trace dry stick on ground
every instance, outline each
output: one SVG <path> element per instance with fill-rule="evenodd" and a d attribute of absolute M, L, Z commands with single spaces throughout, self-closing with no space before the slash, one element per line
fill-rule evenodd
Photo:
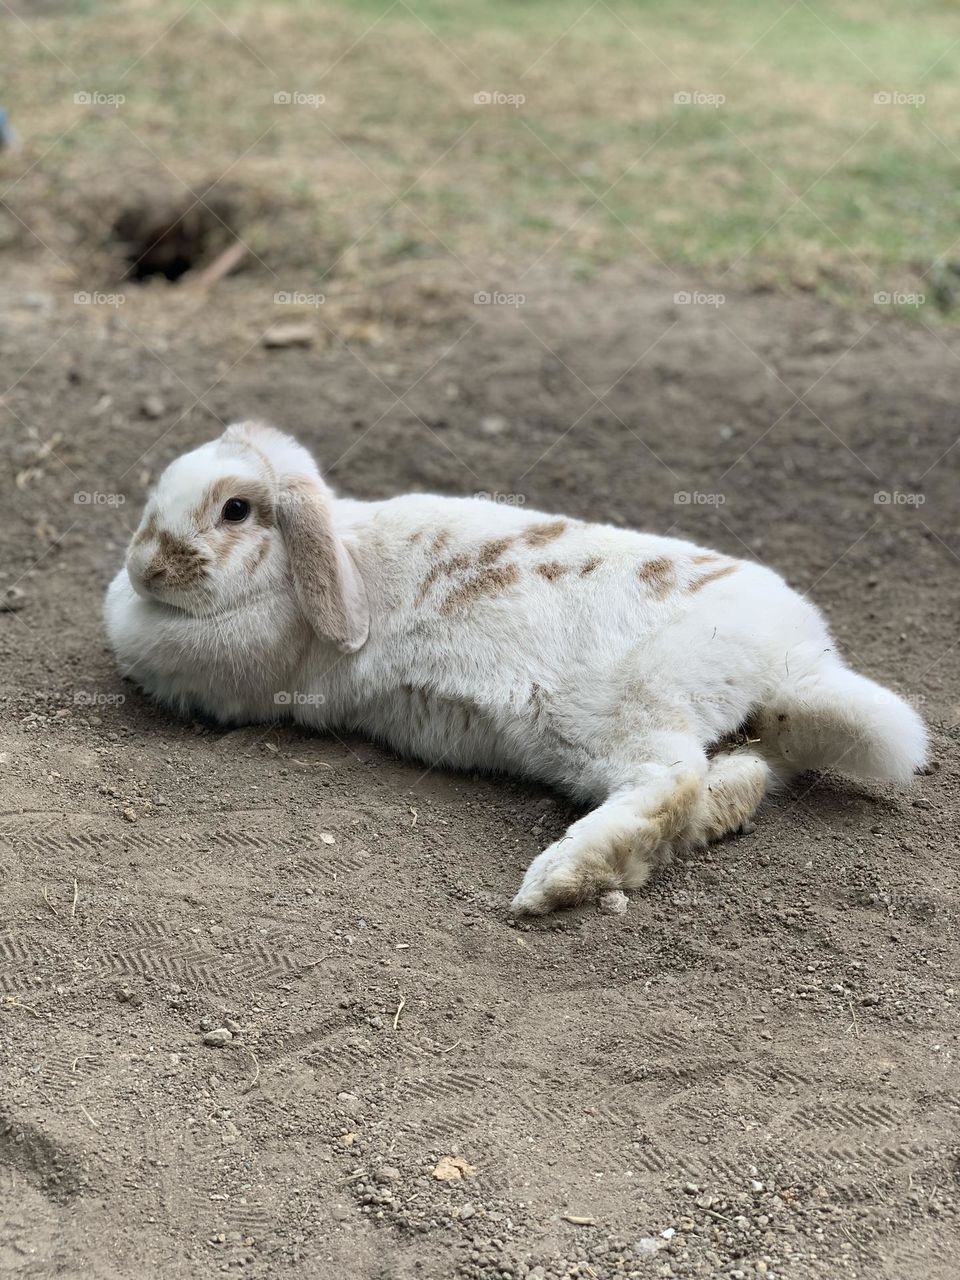
<path fill-rule="evenodd" d="M 71 910 L 71 918 L 75 917 L 78 899 L 78 882 L 75 877 L 73 884 L 74 884 L 74 891 Z"/>
<path fill-rule="evenodd" d="M 84 1103 L 77 1103 L 80 1109 L 94 1128 L 97 1129 L 100 1127 L 83 1104 Z"/>
<path fill-rule="evenodd" d="M 253 1061 L 255 1069 L 255 1073 L 252 1080 L 246 1085 L 242 1091 L 244 1094 L 250 1092 L 256 1085 L 260 1075 L 260 1065 L 255 1053 L 251 1050 L 248 1050 Z"/>
<path fill-rule="evenodd" d="M 852 1000 L 848 999 L 848 1007 L 849 1007 L 852 1019 L 852 1026 L 856 1038 L 860 1039 L 860 1031 L 855 1011 L 852 1002 Z"/>
<path fill-rule="evenodd" d="M 393 1029 L 397 1031 L 400 1016 L 406 1004 L 406 999 L 401 993 L 398 1006 L 393 1019 Z"/>
<path fill-rule="evenodd" d="M 0 1000 L 0 1004 L 4 1005 L 11 1008 L 22 1009 L 30 1013 L 37 1018 L 41 1016 L 35 1008 L 21 1003 L 17 996 L 5 996 Z"/>
<path fill-rule="evenodd" d="M 228 246 L 208 264 L 192 276 L 190 282 L 202 288 L 208 288 L 213 286 L 237 267 L 247 253 L 247 246 L 240 241 L 236 241 Z"/>
<path fill-rule="evenodd" d="M 42 890 L 42 895 L 46 904 L 54 915 L 58 915 L 59 914 L 56 909 L 50 901 L 48 896 L 48 892 L 45 885 Z"/>

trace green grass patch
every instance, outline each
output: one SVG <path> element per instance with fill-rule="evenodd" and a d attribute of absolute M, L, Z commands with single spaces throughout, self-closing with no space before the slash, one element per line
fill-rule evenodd
<path fill-rule="evenodd" d="M 814 290 L 847 300 L 871 302 L 875 292 L 927 292 L 929 309 L 953 310 L 953 290 L 932 288 L 960 257 L 960 138 L 960 12 L 953 3 L 838 0 L 834 4 L 742 1 L 719 6 L 659 0 L 600 0 L 591 8 L 564 0 L 359 0 L 347 5 L 220 0 L 186 9 L 181 0 L 138 3 L 5 22 L 10 68 L 3 99 L 24 141 L 21 152 L 0 159 L 9 205 L 40 239 L 18 231 L 20 247 L 42 254 L 41 242 L 71 263 L 70 211 L 79 203 L 120 201 L 124 187 L 154 180 L 199 191 L 222 176 L 260 192 L 269 211 L 251 229 L 256 252 L 278 274 L 295 273 L 297 287 L 316 285 L 329 273 L 364 273 L 396 257 L 456 257 L 473 265 L 509 259 L 519 277 L 534 262 L 580 272 L 645 253 L 715 282 Z M 76 93 L 124 94 L 120 106 L 75 103 Z M 274 102 L 277 92 L 303 100 Z"/>

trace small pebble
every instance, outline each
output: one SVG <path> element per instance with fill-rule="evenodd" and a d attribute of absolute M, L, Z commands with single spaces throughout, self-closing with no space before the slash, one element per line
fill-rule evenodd
<path fill-rule="evenodd" d="M 310 323 L 292 321 L 273 325 L 261 338 L 261 342 L 264 347 L 271 349 L 294 347 L 308 347 L 312 345 L 315 339 L 315 333 L 313 327 Z"/>
<path fill-rule="evenodd" d="M 615 915 L 622 915 L 626 913 L 628 908 L 628 898 L 624 892 L 617 890 L 611 890 L 602 894 L 599 899 L 599 909 L 605 913 Z"/>
<path fill-rule="evenodd" d="M 0 612 L 17 612 L 23 609 L 26 604 L 25 592 L 13 584 L 0 592 Z"/>
<path fill-rule="evenodd" d="M 143 416 L 149 419 L 157 419 L 163 416 L 165 409 L 164 403 L 158 395 L 153 394 L 145 397 L 141 405 L 141 412 Z"/>
<path fill-rule="evenodd" d="M 489 436 L 501 435 L 508 426 L 506 418 L 500 415 L 488 415 L 480 420 L 480 430 L 482 434 Z"/>
<path fill-rule="evenodd" d="M 220 1027 L 205 1033 L 203 1039 L 204 1044 L 213 1047 L 221 1048 L 230 1042 L 233 1038 L 232 1033 L 225 1027 Z"/>

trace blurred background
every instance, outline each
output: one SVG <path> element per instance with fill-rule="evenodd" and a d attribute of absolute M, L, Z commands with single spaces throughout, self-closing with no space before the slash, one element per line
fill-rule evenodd
<path fill-rule="evenodd" d="M 243 0 L 73 5 L 12 0 L 3 19 L 7 58 L 2 99 L 21 149 L 5 156 L 2 237 L 5 259 L 45 262 L 53 280 L 92 288 L 193 271 L 233 234 L 249 251 L 239 270 L 263 286 L 275 280 L 306 293 L 441 262 L 481 271 L 507 263 L 520 279 L 538 263 L 582 276 L 634 256 L 693 270 L 729 286 L 811 291 L 856 305 L 879 291 L 926 294 L 926 315 L 950 314 L 957 266 L 956 118 L 960 88 L 960 12 L 941 0 L 911 5 L 740 1 L 720 6 L 635 0 L 500 3 L 496 0 L 244 4 Z M 167 244 L 150 244 L 167 227 Z"/>
<path fill-rule="evenodd" d="M 879 503 L 918 510 L 951 437 L 926 449 L 911 411 L 947 380 L 960 270 L 956 137 L 960 14 L 955 4 L 739 3 L 717 6 L 644 2 L 408 3 L 181 3 L 62 6 L 13 0 L 3 15 L 8 64 L 0 107 L 0 234 L 11 384 L 2 400 L 10 425 L 25 427 L 13 460 L 24 491 L 60 462 L 77 473 L 99 453 L 100 476 L 83 490 L 140 499 L 162 463 L 227 419 L 256 412 L 312 437 L 332 478 L 363 494 L 436 487 L 681 528 L 763 550 L 754 507 L 727 522 L 740 482 L 777 520 L 810 538 L 810 495 L 796 486 L 836 478 L 835 521 L 848 523 L 850 495 L 866 505 L 820 552 L 815 578 L 868 527 Z M 83 443 L 32 393 L 58 370 L 84 386 L 66 410 L 83 421 Z M 938 367 L 934 374 L 911 348 L 918 342 Z"/>

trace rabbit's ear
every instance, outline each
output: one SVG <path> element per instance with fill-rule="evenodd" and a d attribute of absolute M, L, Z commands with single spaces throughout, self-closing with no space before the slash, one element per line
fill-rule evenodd
<path fill-rule="evenodd" d="M 298 476 L 282 479 L 276 518 L 286 545 L 288 559 L 297 596 L 304 613 L 317 635 L 333 642 L 344 652 L 355 652 L 365 644 L 369 630 L 369 609 L 364 585 L 347 549 L 334 530 L 330 508 L 330 495 L 320 478 Z"/>

